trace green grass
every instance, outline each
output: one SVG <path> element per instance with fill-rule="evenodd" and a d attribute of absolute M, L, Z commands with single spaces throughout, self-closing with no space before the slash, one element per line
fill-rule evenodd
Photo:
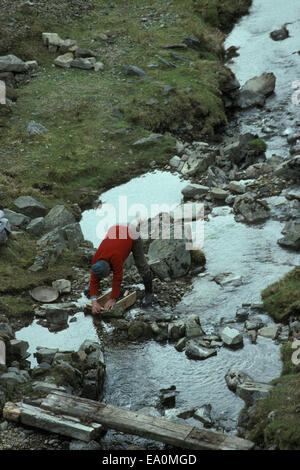
<path fill-rule="evenodd" d="M 165 138 L 162 143 L 145 149 L 132 149 L 132 142 L 150 132 L 168 132 L 176 134 L 189 124 L 193 125 L 196 135 L 210 137 L 227 122 L 221 96 L 220 84 L 226 72 L 221 63 L 223 36 L 199 17 L 195 16 L 190 2 L 175 2 L 170 5 L 155 1 L 150 5 L 145 1 L 116 2 L 117 8 L 106 8 L 106 2 L 96 1 L 97 8 L 79 21 L 71 19 L 64 23 L 61 19 L 51 23 L 51 16 L 44 15 L 25 18 L 31 29 L 18 48 L 13 41 L 14 53 L 25 59 L 38 59 L 40 66 L 39 75 L 19 91 L 19 98 L 13 112 L 15 119 L 5 119 L 6 128 L 2 129 L 2 140 L 0 158 L 2 177 L 0 187 L 7 195 L 7 202 L 18 193 L 27 193 L 31 190 L 47 187 L 47 196 L 62 200 L 67 198 L 80 203 L 78 188 L 85 187 L 96 190 L 111 187 L 147 170 L 154 159 L 159 165 L 164 165 L 175 152 L 175 139 L 171 135 Z M 56 54 L 50 54 L 42 44 L 41 32 L 46 30 L 56 32 L 63 38 L 70 37 L 76 39 L 81 47 L 88 47 L 99 50 L 100 58 L 105 64 L 105 70 L 102 74 L 74 69 L 66 71 L 52 66 Z M 189 49 L 183 52 L 190 62 L 174 60 L 163 46 L 172 43 L 181 43 L 188 34 L 196 34 L 204 44 L 202 52 Z M 32 138 L 27 135 L 26 128 L 28 121 L 34 119 L 48 128 L 49 133 Z M 146 78 L 126 77 L 123 73 L 123 64 L 133 64 L 145 69 L 147 73 Z M 153 20 L 149 29 L 143 29 L 140 18 L 148 12 L 160 14 L 162 19 Z M 106 45 L 99 40 L 99 34 L 110 29 L 115 36 L 113 44 Z M 176 63 L 176 68 L 168 69 L 158 62 L 157 55 Z M 163 93 L 164 85 L 171 85 L 175 89 L 167 97 Z M 16 191 L 9 190 L 11 181 L 2 181 L 11 174 Z M 147 69 L 149 62 L 161 65 L 158 69 Z M 147 101 L 153 97 L 158 103 L 151 106 Z M 116 111 L 121 113 L 118 120 L 111 119 Z M 122 136 L 118 131 L 129 128 L 128 134 Z M 22 23 L 22 15 L 18 12 L 17 17 Z"/>
<path fill-rule="evenodd" d="M 296 316 L 300 315 L 300 267 L 297 266 L 283 277 L 281 280 L 272 284 L 262 291 L 262 298 L 264 303 L 264 307 L 270 316 L 272 316 L 275 321 L 286 322 L 291 315 Z"/>
<path fill-rule="evenodd" d="M 264 449 L 275 446 L 276 449 L 283 450 L 299 450 L 300 446 L 300 367 L 293 364 L 291 360 L 291 356 L 294 351 L 291 346 L 291 342 L 282 346 L 281 353 L 281 357 L 283 361 L 283 370 L 281 376 L 271 382 L 275 386 L 267 398 L 260 400 L 256 403 L 255 413 L 252 413 L 248 425 L 249 431 L 247 437 L 248 438 Z"/>

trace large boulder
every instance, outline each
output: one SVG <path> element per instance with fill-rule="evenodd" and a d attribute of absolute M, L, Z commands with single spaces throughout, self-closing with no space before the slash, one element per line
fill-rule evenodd
<path fill-rule="evenodd" d="M 188 273 L 191 263 L 191 256 L 190 251 L 186 249 L 186 239 L 158 239 L 151 242 L 148 252 L 150 263 L 154 272 L 163 280 L 178 278 L 184 276 Z"/>
<path fill-rule="evenodd" d="M 45 206 L 32 197 L 30 196 L 19 196 L 14 202 L 15 207 L 22 213 L 33 219 L 36 218 L 44 216 L 46 214 L 46 210 Z"/>
<path fill-rule="evenodd" d="M 235 215 L 235 220 L 238 222 L 244 222 L 249 224 L 254 223 L 258 223 L 262 222 L 266 220 L 270 217 L 270 210 L 266 202 L 257 198 L 251 193 L 245 193 L 244 195 L 236 196 L 233 207 L 233 211 Z"/>
<path fill-rule="evenodd" d="M 26 231 L 35 236 L 40 236 L 45 230 L 45 222 L 44 217 L 40 217 L 33 219 L 28 225 L 27 224 Z"/>
<path fill-rule="evenodd" d="M 257 162 L 258 157 L 265 159 L 264 151 L 264 147 L 262 146 L 261 152 L 257 153 L 257 145 L 253 147 L 253 143 L 262 143 L 261 139 L 258 139 L 257 135 L 250 133 L 246 133 L 241 135 L 235 136 L 227 140 L 225 143 L 220 146 L 220 154 L 228 160 L 237 165 L 242 169 Z"/>
<path fill-rule="evenodd" d="M 299 181 L 300 177 L 300 155 L 295 155 L 294 157 L 285 161 L 278 166 L 275 171 L 275 174 L 283 178 L 292 179 Z"/>
<path fill-rule="evenodd" d="M 237 388 L 237 386 L 247 381 L 252 381 L 252 379 L 249 375 L 244 372 L 240 370 L 236 369 L 232 369 L 228 370 L 225 376 L 225 379 L 227 386 L 231 391 L 236 392 Z"/>
<path fill-rule="evenodd" d="M 242 383 L 237 385 L 236 393 L 239 397 L 243 399 L 247 407 L 249 407 L 253 405 L 255 401 L 263 398 L 268 397 L 269 392 L 275 387 L 269 384 L 252 381 L 245 381 Z"/>
<path fill-rule="evenodd" d="M 23 229 L 24 228 L 29 224 L 30 220 L 30 218 L 25 215 L 12 211 L 8 209 L 3 209 L 4 217 L 7 219 L 11 226 Z"/>
<path fill-rule="evenodd" d="M 243 336 L 241 332 L 234 328 L 226 327 L 221 331 L 221 338 L 225 345 L 235 348 L 235 347 L 239 347 L 243 345 Z"/>
<path fill-rule="evenodd" d="M 20 59 L 17 57 L 11 54 L 12 55 L 2 56 L 0 58 L 0 72 L 8 72 L 23 73 L 27 71 L 28 67 L 25 62 Z"/>
<path fill-rule="evenodd" d="M 10 391 L 14 390 L 16 386 L 23 384 L 29 381 L 30 378 L 28 372 L 24 370 L 20 370 L 14 367 L 9 367 L 7 372 L 6 372 L 0 376 L 0 384 L 3 388 L 8 390 Z"/>
<path fill-rule="evenodd" d="M 236 105 L 241 108 L 246 108 L 254 106 L 263 106 L 265 102 L 266 97 L 270 95 L 274 92 L 276 81 L 276 76 L 272 73 L 264 73 L 259 76 L 254 77 L 250 79 L 242 86 L 237 95 L 236 101 Z"/>
<path fill-rule="evenodd" d="M 298 251 L 300 250 L 300 217 L 299 219 L 293 220 L 288 222 L 283 229 L 282 233 L 284 234 L 284 237 L 278 240 L 278 244 L 284 247 L 292 249 Z"/>
<path fill-rule="evenodd" d="M 74 224 L 76 221 L 74 215 L 67 209 L 62 205 L 57 205 L 52 208 L 48 213 L 45 218 L 45 227 L 46 231 L 49 231 L 54 229 L 58 227 L 63 227 L 70 224 Z"/>
<path fill-rule="evenodd" d="M 181 173 L 185 176 L 191 176 L 197 173 L 202 174 L 207 170 L 210 165 L 214 164 L 215 160 L 214 154 L 210 152 L 208 153 L 204 153 L 200 151 L 195 150 L 195 151 L 191 153 L 183 164 L 181 169 Z"/>
<path fill-rule="evenodd" d="M 188 199 L 200 197 L 205 197 L 208 193 L 210 189 L 208 186 L 205 186 L 197 184 L 189 184 L 183 188 L 181 192 L 184 198 L 184 199 Z"/>
<path fill-rule="evenodd" d="M 217 353 L 216 349 L 203 347 L 203 346 L 199 344 L 194 340 L 189 340 L 186 346 L 185 352 L 186 356 L 190 359 L 199 360 L 204 360 L 208 358 L 217 354 Z"/>

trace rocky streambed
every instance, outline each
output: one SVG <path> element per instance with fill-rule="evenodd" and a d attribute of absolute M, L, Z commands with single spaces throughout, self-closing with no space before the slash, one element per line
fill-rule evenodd
<path fill-rule="evenodd" d="M 6 371 L 17 383 L 42 382 L 33 386 L 60 386 L 69 391 L 93 398 L 97 397 L 107 403 L 151 414 L 164 416 L 231 433 L 237 433 L 238 417 L 242 408 L 251 406 L 255 399 L 263 397 L 269 392 L 269 382 L 281 373 L 280 346 L 299 333 L 293 318 L 286 324 L 275 324 L 265 312 L 261 298 L 261 291 L 299 264 L 299 220 L 300 214 L 298 137 L 297 106 L 292 100 L 298 56 L 294 51 L 293 25 L 289 26 L 291 36 L 278 43 L 269 36 L 279 18 L 282 23 L 297 18 L 294 2 L 290 1 L 291 10 L 277 0 L 276 6 L 256 0 L 248 17 L 241 20 L 227 40 L 227 45 L 240 46 L 238 56 L 230 65 L 240 83 L 266 72 L 276 77 L 275 93 L 246 90 L 247 105 L 237 112 L 228 127 L 222 144 L 210 145 L 204 142 L 177 142 L 177 152 L 164 172 L 154 171 L 100 195 L 102 201 L 116 207 L 120 196 L 127 196 L 129 204 L 139 203 L 146 207 L 156 204 L 170 206 L 183 203 L 204 203 L 204 261 L 193 254 L 187 275 L 171 280 L 170 264 L 163 258 L 152 265 L 155 273 L 153 309 L 142 310 L 140 304 L 142 290 L 136 270 L 129 260 L 124 280 L 124 290 L 137 288 L 139 301 L 121 318 L 102 319 L 84 315 L 83 308 L 87 299 L 78 293 L 83 291 L 88 278 L 88 272 L 83 270 L 72 294 L 63 298 L 72 303 L 66 315 L 66 305 L 57 307 L 58 331 L 49 330 L 47 307 L 37 310 L 34 323 L 18 331 L 14 340 L 12 332 L 7 332 L 18 361 L 31 360 L 31 373 L 15 370 Z M 112 221 L 93 210 L 83 213 L 80 224 L 85 239 L 97 247 L 105 227 Z M 144 448 L 159 448 L 159 444 L 110 431 L 94 445 L 101 449 L 122 449 L 134 444 Z M 236 85 L 230 90 L 228 107 L 235 107 L 245 93 Z M 258 83 L 264 82 L 268 90 L 270 77 L 263 76 Z M 192 230 L 197 230 L 197 220 L 191 223 Z M 102 285 L 103 290 L 109 287 L 109 280 Z M 248 60 L 255 55 L 262 60 Z M 37 347 L 45 348 L 40 356 Z"/>

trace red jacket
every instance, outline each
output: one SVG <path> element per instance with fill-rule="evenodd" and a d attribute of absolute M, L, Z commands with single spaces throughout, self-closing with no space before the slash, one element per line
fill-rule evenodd
<path fill-rule="evenodd" d="M 130 233 L 129 228 L 123 225 L 118 225 L 110 227 L 104 239 L 101 243 L 92 259 L 92 265 L 100 260 L 104 260 L 108 262 L 113 272 L 113 280 L 111 298 L 117 299 L 120 294 L 120 289 L 123 277 L 123 264 L 132 249 L 134 240 Z M 90 296 L 97 296 L 99 287 L 99 278 L 91 271 L 90 288 Z"/>

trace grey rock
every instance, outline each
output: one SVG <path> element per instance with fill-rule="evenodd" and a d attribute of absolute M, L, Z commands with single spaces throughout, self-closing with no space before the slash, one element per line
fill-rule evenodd
<path fill-rule="evenodd" d="M 149 247 L 148 253 L 150 261 L 152 261 L 152 267 L 155 269 L 153 262 L 158 262 L 163 265 L 165 269 L 162 279 L 170 278 L 171 279 L 178 278 L 186 275 L 189 270 L 191 263 L 191 258 L 190 251 L 186 249 L 186 244 L 185 240 L 167 239 L 158 239 L 152 241 Z"/>
<path fill-rule="evenodd" d="M 261 320 L 257 320 L 253 319 L 254 320 L 247 320 L 245 323 L 245 328 L 248 330 L 257 330 L 263 327 L 263 322 Z"/>
<path fill-rule="evenodd" d="M 7 337 L 12 339 L 14 336 L 13 330 L 11 326 L 8 322 L 3 322 L 1 323 L 0 324 L 0 336 L 2 335 L 7 336 Z"/>
<path fill-rule="evenodd" d="M 242 322 L 247 320 L 249 315 L 249 310 L 242 307 L 240 309 L 239 307 L 237 311 L 236 312 L 236 317 L 237 321 L 238 321 Z"/>
<path fill-rule="evenodd" d="M 130 65 L 125 65 L 123 66 L 123 70 L 125 74 L 125 75 L 132 76 L 145 76 L 146 74 L 146 72 L 140 68 L 136 66 Z"/>
<path fill-rule="evenodd" d="M 27 371 L 18 369 L 13 367 L 9 367 L 11 368 L 8 368 L 8 372 L 6 372 L 0 376 L 0 384 L 5 388 L 8 390 L 12 390 L 18 385 L 23 384 L 29 381 L 30 377 Z"/>
<path fill-rule="evenodd" d="M 64 234 L 66 241 L 68 247 L 72 249 L 76 249 L 78 246 L 84 239 L 80 224 L 76 222 L 77 223 L 70 224 L 63 227 Z"/>
<path fill-rule="evenodd" d="M 227 327 L 225 327 L 221 332 L 221 338 L 224 343 L 228 346 L 231 347 L 242 346 L 243 344 L 243 337 L 241 332 L 233 328 Z"/>
<path fill-rule="evenodd" d="M 245 401 L 247 407 L 252 406 L 255 401 L 259 399 L 267 397 L 270 391 L 272 390 L 273 386 L 268 384 L 252 381 L 245 381 L 242 383 L 237 385 L 236 394 Z"/>
<path fill-rule="evenodd" d="M 237 386 L 247 381 L 252 381 L 252 379 L 249 375 L 242 371 L 237 369 L 232 369 L 227 372 L 227 374 L 226 372 L 225 379 L 227 386 L 231 391 L 236 392 L 237 388 Z"/>
<path fill-rule="evenodd" d="M 210 192 L 210 194 L 214 200 L 221 202 L 225 202 L 226 198 L 229 196 L 229 192 L 220 188 L 213 188 Z"/>
<path fill-rule="evenodd" d="M 182 338 L 176 343 L 175 348 L 178 352 L 182 352 L 185 348 L 187 341 L 186 337 Z"/>
<path fill-rule="evenodd" d="M 176 156 L 172 157 L 169 163 L 172 167 L 177 168 L 178 168 L 179 164 L 181 163 L 181 159 L 180 157 L 175 155 Z"/>
<path fill-rule="evenodd" d="M 204 424 L 205 427 L 211 427 L 213 424 L 212 417 L 211 419 L 211 414 L 212 408 L 210 404 L 205 404 L 195 410 L 193 417 Z"/>
<path fill-rule="evenodd" d="M 204 360 L 212 356 L 217 354 L 217 350 L 210 348 L 206 348 L 197 344 L 198 343 L 194 340 L 189 340 L 186 346 L 185 352 L 186 356 L 190 359 L 199 360 Z"/>
<path fill-rule="evenodd" d="M 168 326 L 168 338 L 171 340 L 177 340 L 181 338 L 185 335 L 186 327 L 184 322 L 182 321 L 175 321 L 177 322 L 171 323 Z"/>
<path fill-rule="evenodd" d="M 30 218 L 22 214 L 12 211 L 8 209 L 3 210 L 5 218 L 7 218 L 12 227 L 17 227 L 22 229 L 24 228 L 29 224 L 30 220 Z"/>
<path fill-rule="evenodd" d="M 175 407 L 176 399 L 177 394 L 180 392 L 176 391 L 176 387 L 177 386 L 173 385 L 172 386 L 166 389 L 162 389 L 160 390 L 159 399 L 161 405 L 166 408 L 173 408 Z"/>
<path fill-rule="evenodd" d="M 11 339 L 9 345 L 9 349 L 11 357 L 15 360 L 25 359 L 28 355 L 27 351 L 29 347 L 29 343 L 26 341 L 14 339 Z"/>
<path fill-rule="evenodd" d="M 293 220 L 288 222 L 284 227 L 283 231 L 284 237 L 279 239 L 277 243 L 282 246 L 293 250 L 298 251 L 300 250 L 300 217 L 299 219 Z"/>
<path fill-rule="evenodd" d="M 29 122 L 27 128 L 27 132 L 32 136 L 48 132 L 48 129 L 44 126 L 41 124 L 36 122 L 36 121 L 33 120 Z"/>
<path fill-rule="evenodd" d="M 275 171 L 275 174 L 283 178 L 299 181 L 300 177 L 300 155 L 295 155 L 294 157 L 285 161 L 278 166 Z"/>
<path fill-rule="evenodd" d="M 57 205 L 52 208 L 48 213 L 45 218 L 45 227 L 47 231 L 53 230 L 54 229 L 58 227 L 63 227 L 76 222 L 74 215 L 67 209 L 62 205 Z"/>
<path fill-rule="evenodd" d="M 192 315 L 188 317 L 188 318 L 185 325 L 185 334 L 187 338 L 191 338 L 201 336 L 205 335 L 202 329 L 199 317 L 196 315 Z"/>
<path fill-rule="evenodd" d="M 45 362 L 51 365 L 55 355 L 58 351 L 59 350 L 55 348 L 51 348 L 37 347 L 35 352 L 34 355 L 36 357 L 37 361 L 39 364 Z"/>
<path fill-rule="evenodd" d="M 235 194 L 244 194 L 246 191 L 245 185 L 242 184 L 242 183 L 235 181 L 231 181 L 227 186 L 226 188 L 231 192 Z"/>
<path fill-rule="evenodd" d="M 64 54 L 59 56 L 54 60 L 54 64 L 58 67 L 64 68 L 67 69 L 71 67 L 71 63 L 73 62 L 74 58 L 72 53 L 70 52 L 68 52 Z"/>
<path fill-rule="evenodd" d="M 197 184 L 190 184 L 188 185 L 182 189 L 181 193 L 183 194 L 184 199 L 188 199 L 193 198 L 196 196 L 203 196 L 203 197 L 207 195 L 209 191 L 209 187 Z"/>
<path fill-rule="evenodd" d="M 90 57 L 92 58 L 77 58 L 73 60 L 72 61 L 70 64 L 71 68 L 77 68 L 85 70 L 89 70 L 93 69 L 96 62 L 94 57 Z"/>
<path fill-rule="evenodd" d="M 84 58 L 97 57 L 98 53 L 89 49 L 83 48 L 77 48 L 75 52 L 75 57 L 78 58 Z"/>
<path fill-rule="evenodd" d="M 280 28 L 282 29 L 275 30 L 270 33 L 270 37 L 275 41 L 280 41 L 285 39 L 289 37 L 289 32 L 286 27 L 286 25 L 284 25 Z"/>
<path fill-rule="evenodd" d="M 270 209 L 265 201 L 259 199 L 250 193 L 246 193 L 246 194 L 238 196 L 235 199 L 233 207 L 233 210 L 235 214 L 235 220 L 239 222 L 244 222 L 250 224 L 258 223 L 262 222 L 266 220 L 270 217 Z"/>
<path fill-rule="evenodd" d="M 49 48 L 49 46 L 53 46 L 56 48 L 60 46 L 61 46 L 64 41 L 61 39 L 57 33 L 53 33 L 43 32 L 42 35 L 43 44 Z"/>
<path fill-rule="evenodd" d="M 35 236 L 40 236 L 45 230 L 45 222 L 44 217 L 39 217 L 32 220 L 31 221 L 27 226 L 26 229 L 26 231 Z"/>
<path fill-rule="evenodd" d="M 71 282 L 68 280 L 64 279 L 60 279 L 52 282 L 52 286 L 53 288 L 58 290 L 60 294 L 61 293 L 70 293 L 71 291 Z"/>
<path fill-rule="evenodd" d="M 26 72 L 28 68 L 25 62 L 22 61 L 22 60 L 15 56 L 11 54 L 12 55 L 2 56 L 0 58 L 0 72 L 9 72 L 22 73 Z"/>
<path fill-rule="evenodd" d="M 145 145 L 154 144 L 160 142 L 163 137 L 163 135 L 161 134 L 153 133 L 148 136 L 149 137 L 142 138 L 138 140 L 131 145 L 136 146 L 141 146 Z"/>
<path fill-rule="evenodd" d="M 258 331 L 258 335 L 262 336 L 267 338 L 274 339 L 278 336 L 280 329 L 280 325 L 271 325 L 273 326 L 269 326 L 259 329 Z"/>
<path fill-rule="evenodd" d="M 170 409 L 165 411 L 164 417 L 166 417 L 168 419 L 175 420 L 175 421 L 188 419 L 193 417 L 195 410 L 195 408 L 188 409 L 186 408 L 177 408 L 173 409 Z"/>
<path fill-rule="evenodd" d="M 200 40 L 199 38 L 194 35 L 189 35 L 184 39 L 184 43 L 189 47 L 195 50 L 199 51 L 203 49 L 203 44 Z"/>
<path fill-rule="evenodd" d="M 14 202 L 15 207 L 22 213 L 33 219 L 35 218 L 42 217 L 46 214 L 47 210 L 46 210 L 45 206 L 32 197 L 30 196 L 19 196 Z"/>
<path fill-rule="evenodd" d="M 77 47 L 77 42 L 76 40 L 66 39 L 60 43 L 59 48 L 60 52 L 63 54 L 76 51 Z"/>
<path fill-rule="evenodd" d="M 266 97 L 270 95 L 274 92 L 276 81 L 276 76 L 272 73 L 263 73 L 261 75 L 248 80 L 241 88 L 238 93 L 236 101 L 237 106 L 241 108 L 246 108 L 254 106 L 263 106 Z"/>
<path fill-rule="evenodd" d="M 196 150 L 191 152 L 187 157 L 180 171 L 181 171 L 182 175 L 187 176 L 192 176 L 196 174 L 203 174 L 215 161 L 215 157 L 213 153 L 209 152 L 204 152 L 200 149 L 196 149 Z M 182 159 L 183 161 L 185 156 L 184 155 Z"/>

